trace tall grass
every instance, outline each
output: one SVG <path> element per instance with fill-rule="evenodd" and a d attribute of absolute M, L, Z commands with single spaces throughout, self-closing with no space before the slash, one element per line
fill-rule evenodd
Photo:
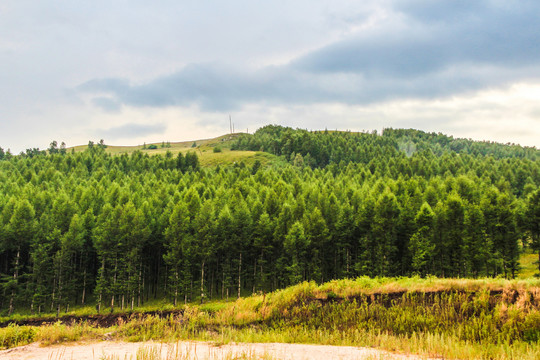
<path fill-rule="evenodd" d="M 10 325 L 0 329 L 0 349 L 15 347 L 38 341 L 44 345 L 49 345 L 85 339 L 89 340 L 96 339 L 102 339 L 104 335 L 110 331 L 110 329 L 105 329 L 95 328 L 86 323 L 82 323 L 73 325 L 66 325 L 58 322 L 52 325 L 39 327 Z"/>
<path fill-rule="evenodd" d="M 271 360 L 275 359 L 267 353 L 260 354 L 251 349 L 238 350 L 234 349 L 223 349 L 218 347 L 205 349 L 209 351 L 198 351 L 197 344 L 178 344 L 171 346 L 156 345 L 152 346 L 141 346 L 137 351 L 135 357 L 112 355 L 102 357 L 103 360 Z"/>
<path fill-rule="evenodd" d="M 406 278 L 400 279 L 382 278 L 376 279 L 361 278 L 354 280 L 338 280 L 319 285 L 308 282 L 269 294 L 239 299 L 235 302 L 206 304 L 201 306 L 186 306 L 183 312 L 164 318 L 156 316 L 139 316 L 108 330 L 114 338 L 141 341 L 147 340 L 172 341 L 180 339 L 193 339 L 214 341 L 219 343 L 238 342 L 264 342 L 307 343 L 379 347 L 387 350 L 453 359 L 540 359 L 540 280 L 534 279 L 515 281 L 496 279 L 470 280 L 466 279 Z M 81 325 L 69 331 L 57 326 L 26 330 L 10 327 L 7 331 L 12 333 L 0 345 L 4 347 L 14 346 L 30 339 L 47 339 L 46 333 L 52 331 L 55 335 L 48 342 L 103 335 Z M 68 335 L 60 335 L 64 330 Z"/>

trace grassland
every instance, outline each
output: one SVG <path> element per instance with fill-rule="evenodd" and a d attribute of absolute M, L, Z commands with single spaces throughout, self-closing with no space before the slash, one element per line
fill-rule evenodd
<path fill-rule="evenodd" d="M 272 342 L 364 346 L 375 347 L 392 351 L 419 354 L 432 357 L 439 356 L 450 359 L 540 359 L 540 280 L 469 279 L 405 278 L 359 278 L 355 280 L 338 280 L 319 285 L 312 283 L 304 283 L 272 293 L 256 295 L 231 302 L 214 302 L 201 305 L 186 305 L 175 315 L 165 316 L 134 314 L 126 321 L 122 320 L 110 328 L 100 328 L 84 321 L 71 325 L 57 323 L 49 326 L 35 327 L 11 325 L 0 330 L 0 347 L 7 347 L 38 341 L 47 344 L 84 339 L 112 338 L 132 341 L 196 339 L 220 343 L 237 342 Z"/>
<path fill-rule="evenodd" d="M 131 154 L 136 151 L 140 151 L 151 156 L 156 155 L 165 155 L 168 151 L 175 156 L 180 152 L 184 154 L 191 151 L 196 153 L 202 166 L 214 166 L 226 164 L 243 163 L 247 166 L 251 166 L 258 159 L 263 166 L 273 164 L 279 164 L 283 162 L 280 158 L 268 153 L 256 151 L 231 150 L 231 144 L 240 133 L 220 136 L 216 138 L 191 141 L 177 142 L 166 142 L 150 143 L 141 145 L 125 146 L 107 145 L 105 151 L 113 155 Z M 82 152 L 88 148 L 88 145 L 80 145 L 68 149 L 68 151 Z M 150 149 L 150 145 L 155 145 L 157 149 Z M 214 151 L 216 147 L 220 151 Z"/>

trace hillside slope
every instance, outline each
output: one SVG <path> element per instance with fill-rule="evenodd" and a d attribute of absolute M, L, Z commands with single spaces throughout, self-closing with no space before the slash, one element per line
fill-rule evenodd
<path fill-rule="evenodd" d="M 271 154 L 258 151 L 249 151 L 245 150 L 231 151 L 231 147 L 237 140 L 241 133 L 223 135 L 215 138 L 184 141 L 180 142 L 162 142 L 128 146 L 106 145 L 105 152 L 114 155 L 130 155 L 137 151 L 150 155 L 161 155 L 165 156 L 169 151 L 174 157 L 179 153 L 185 154 L 190 151 L 196 153 L 202 166 L 212 166 L 239 163 L 243 162 L 246 166 L 252 166 L 258 159 L 262 165 L 267 165 L 280 162 L 278 158 Z M 82 152 L 88 149 L 88 145 L 81 145 L 69 148 L 66 151 Z M 219 151 L 214 150 L 218 147 Z"/>

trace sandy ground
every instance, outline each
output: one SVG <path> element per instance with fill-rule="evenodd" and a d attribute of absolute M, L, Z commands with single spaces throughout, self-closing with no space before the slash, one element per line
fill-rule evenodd
<path fill-rule="evenodd" d="M 268 357 L 272 359 L 329 360 L 333 359 L 408 360 L 423 359 L 419 356 L 395 354 L 375 349 L 339 346 L 269 343 L 239 344 L 229 344 L 221 346 L 217 346 L 211 343 L 186 341 L 170 344 L 150 342 L 134 343 L 107 341 L 100 342 L 67 344 L 43 347 L 36 343 L 0 351 L 0 359 L 12 360 L 98 360 L 102 359 L 135 360 L 137 352 L 145 349 L 159 353 L 162 359 L 193 359 L 204 360 L 234 359 L 243 355 L 248 355 L 255 359 Z"/>

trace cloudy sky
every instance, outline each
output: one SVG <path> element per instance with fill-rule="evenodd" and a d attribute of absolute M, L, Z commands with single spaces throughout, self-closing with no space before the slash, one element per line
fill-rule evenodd
<path fill-rule="evenodd" d="M 238 131 L 251 131 L 270 123 L 310 129 L 379 130 L 385 127 L 414 128 L 474 139 L 517 143 L 540 148 L 540 1 L 468 0 L 432 1 L 424 0 L 301 0 L 157 1 L 1 0 L 0 5 L 0 146 L 16 153 L 30 147 L 46 148 L 52 140 L 64 141 L 70 146 L 105 139 L 106 143 L 124 145 L 158 141 L 178 141 L 218 136 L 228 131 L 230 113 Z"/>

